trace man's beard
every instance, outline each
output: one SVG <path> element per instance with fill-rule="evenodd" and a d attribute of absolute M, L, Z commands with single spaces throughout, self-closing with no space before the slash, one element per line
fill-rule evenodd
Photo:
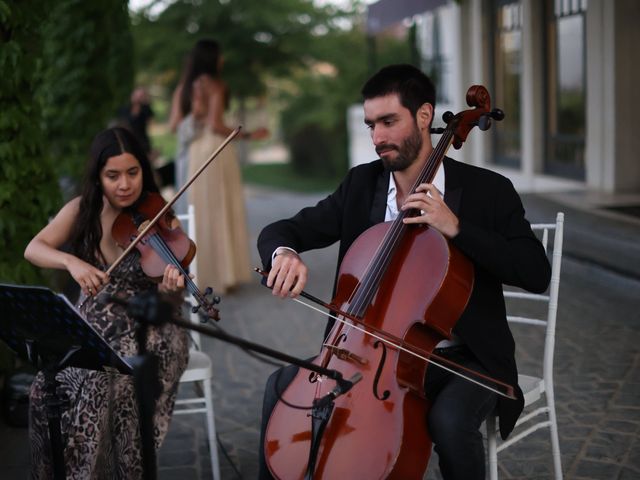
<path fill-rule="evenodd" d="M 382 157 L 382 161 L 385 169 L 392 171 L 402 171 L 409 167 L 416 159 L 418 154 L 422 148 L 423 142 L 419 129 L 416 127 L 413 131 L 402 143 L 399 147 L 393 144 L 386 144 L 377 146 L 376 150 L 380 149 L 381 150 L 391 147 L 398 152 L 396 158 Z"/>

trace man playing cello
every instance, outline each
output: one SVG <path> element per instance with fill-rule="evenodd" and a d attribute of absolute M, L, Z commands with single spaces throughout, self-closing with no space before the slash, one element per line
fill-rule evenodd
<path fill-rule="evenodd" d="M 273 223 L 264 228 L 258 240 L 258 247 L 265 269 L 269 271 L 267 283 L 276 297 L 295 297 L 301 293 L 307 280 L 307 268 L 298 253 L 340 241 L 338 266 L 355 238 L 374 224 L 395 219 L 401 211 L 414 210 L 419 214 L 403 218 L 405 224 L 426 224 L 440 232 L 472 262 L 474 267 L 473 289 L 469 300 L 453 331 L 453 337 L 436 344 L 435 354 L 516 387 L 516 400 L 503 399 L 495 393 L 432 365 L 426 370 L 425 393 L 431 404 L 428 416 L 428 429 L 437 453 L 440 469 L 445 479 L 485 479 L 485 458 L 480 426 L 489 413 L 498 408 L 502 438 L 510 433 L 523 407 L 522 393 L 518 390 L 514 340 L 507 324 L 502 284 L 510 284 L 536 293 L 546 291 L 550 278 L 550 267 L 542 246 L 532 232 L 520 199 L 510 181 L 499 174 L 445 157 L 431 183 L 420 184 L 413 192 L 412 187 L 433 149 L 430 133 L 435 103 L 435 89 L 430 79 L 418 69 L 409 65 L 390 65 L 375 73 L 363 86 L 365 120 L 380 159 L 351 169 L 337 190 L 316 205 L 302 210 L 292 218 Z M 266 387 L 263 414 L 263 436 L 270 413 L 277 401 L 276 378 L 280 392 L 295 374 L 296 368 L 289 367 L 271 376 Z M 265 463 L 261 461 L 261 478 L 271 478 Z"/>

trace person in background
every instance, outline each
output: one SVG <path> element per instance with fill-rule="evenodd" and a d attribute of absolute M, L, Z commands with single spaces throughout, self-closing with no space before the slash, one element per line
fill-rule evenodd
<path fill-rule="evenodd" d="M 111 235 L 112 225 L 119 214 L 139 200 L 145 193 L 158 191 L 146 153 L 127 129 L 116 127 L 100 132 L 93 140 L 81 195 L 71 200 L 29 243 L 24 254 L 26 259 L 39 267 L 66 270 L 82 290 L 79 306 L 80 311 L 93 328 L 122 356 L 136 356 L 139 350 L 134 319 L 122 304 L 113 300 L 114 295 L 125 301 L 142 292 L 156 291 L 179 298 L 184 286 L 184 279 L 175 266 L 168 265 L 159 284 L 153 281 L 142 271 L 139 252 L 135 249 L 118 264 L 109 277 L 105 271 L 123 252 Z M 58 393 L 65 401 L 61 418 L 62 433 L 65 440 L 64 454 L 66 478 L 77 480 L 93 478 L 143 478 L 143 469 L 138 412 L 132 376 L 74 368 L 66 368 L 57 375 Z M 158 356 L 160 389 L 153 418 L 153 439 L 155 447 L 159 448 L 168 430 L 179 380 L 188 362 L 188 345 L 186 332 L 172 324 L 148 327 L 145 350 Z M 43 373 L 39 373 L 31 387 L 30 398 L 30 438 L 32 479 L 51 479 L 54 475 L 49 437 Z M 63 245 L 70 245 L 69 251 L 62 251 Z"/>
<path fill-rule="evenodd" d="M 196 258 L 199 281 L 203 286 L 211 287 L 218 293 L 224 293 L 242 283 L 249 281 L 251 273 L 242 180 L 235 145 L 231 142 L 190 187 L 188 201 L 195 206 L 196 242 L 199 251 Z M 188 56 L 181 80 L 173 95 L 170 122 L 171 129 L 178 132 L 178 153 L 176 157 L 176 187 L 181 187 L 200 167 L 233 130 L 225 123 L 224 113 L 229 101 L 229 94 L 227 86 L 221 77 L 223 59 L 218 42 L 206 39 L 198 41 Z M 251 132 L 245 132 L 241 134 L 244 139 L 264 139 L 268 134 L 268 130 L 261 128 Z M 186 210 L 185 200 L 177 208 L 178 213 Z"/>
<path fill-rule="evenodd" d="M 148 156 L 152 155 L 152 147 L 148 132 L 150 124 L 154 114 L 151 108 L 148 93 L 144 87 L 138 87 L 133 90 L 130 97 L 130 101 L 128 105 L 120 109 L 118 116 L 123 126 L 131 131 Z"/>

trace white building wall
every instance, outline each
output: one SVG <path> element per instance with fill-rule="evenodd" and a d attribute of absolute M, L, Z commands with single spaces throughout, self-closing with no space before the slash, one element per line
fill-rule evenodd
<path fill-rule="evenodd" d="M 586 181 L 575 181 L 544 174 L 545 108 L 544 86 L 546 69 L 544 52 L 545 26 L 541 0 L 521 0 L 523 11 L 523 65 L 521 90 L 522 106 L 522 155 L 520 169 L 497 167 L 491 160 L 491 134 L 473 129 L 461 151 L 449 150 L 448 155 L 456 159 L 492 169 L 510 178 L 518 190 L 533 192 L 593 189 L 605 192 L 640 192 L 640 135 L 635 131 L 640 103 L 637 86 L 640 82 L 640 62 L 635 61 L 640 32 L 636 25 L 640 17 L 640 0 L 589 0 L 586 16 L 587 124 L 585 154 Z M 449 103 L 436 105 L 436 126 L 446 109 L 456 113 L 466 107 L 465 96 L 467 88 L 475 83 L 490 87 L 490 51 L 492 47 L 487 22 L 489 1 L 469 0 L 460 3 L 451 1 L 445 6 L 420 16 L 418 32 L 427 24 L 429 16 L 440 15 L 443 52 L 450 58 L 447 88 L 452 94 Z M 362 107 L 358 105 L 348 110 L 351 165 L 377 158 L 362 118 Z M 426 46 L 422 43 L 418 49 L 426 52 Z M 423 42 L 428 35 L 422 32 Z M 497 122 L 492 128 L 501 128 Z M 439 136 L 434 136 L 434 145 Z"/>
<path fill-rule="evenodd" d="M 364 112 L 362 104 L 352 104 L 347 111 L 347 118 L 349 145 L 349 162 L 351 167 L 361 164 L 370 162 L 378 158 L 373 145 L 369 130 L 364 123 Z"/>

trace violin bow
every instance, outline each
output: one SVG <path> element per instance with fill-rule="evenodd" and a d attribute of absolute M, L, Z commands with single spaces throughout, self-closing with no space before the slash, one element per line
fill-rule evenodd
<path fill-rule="evenodd" d="M 158 221 L 165 214 L 184 192 L 220 153 L 239 133 L 242 127 L 238 125 L 228 136 L 192 176 L 165 205 L 136 237 L 116 260 L 114 261 L 106 272 L 108 276 L 116 267 L 132 250 Z"/>
<path fill-rule="evenodd" d="M 477 385 L 506 398 L 516 400 L 513 386 L 459 364 L 436 354 L 419 349 L 399 338 L 374 326 L 365 323 L 356 317 L 340 310 L 337 306 L 325 302 L 303 291 L 299 295 L 337 314 L 328 313 L 317 308 L 296 298 L 291 298 L 296 302 L 333 319 L 347 326 L 351 327 L 384 343 L 398 350 L 409 354 L 428 363 L 432 364 Z M 469 376 L 474 376 L 504 389 L 504 392 Z M 266 278 L 268 273 L 259 268 L 253 268 L 256 272 Z M 464 370 L 465 373 L 454 369 Z M 341 314 L 344 318 L 337 317 Z M 352 323 L 344 319 L 349 319 Z"/>

